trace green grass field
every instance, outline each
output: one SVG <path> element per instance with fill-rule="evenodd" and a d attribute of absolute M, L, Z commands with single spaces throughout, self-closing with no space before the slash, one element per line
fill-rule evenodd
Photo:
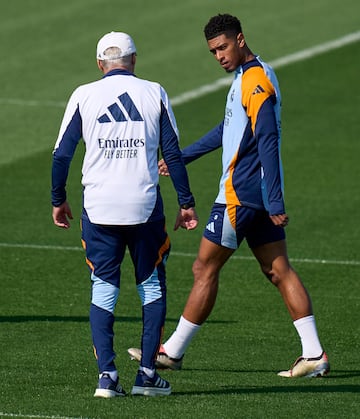
<path fill-rule="evenodd" d="M 276 69 L 283 95 L 283 160 L 285 171 L 287 211 L 292 219 L 287 229 L 289 256 L 311 294 L 321 340 L 330 358 L 332 373 L 324 379 L 284 379 L 277 376 L 276 371 L 289 367 L 300 353 L 300 342 L 277 291 L 263 277 L 245 244 L 223 269 L 217 303 L 209 319 L 188 349 L 181 372 L 165 371 L 161 375 L 172 383 L 173 394 L 166 398 L 127 397 L 115 400 L 100 400 L 92 397 L 97 381 L 96 363 L 93 357 L 88 319 L 90 284 L 81 246 L 78 223 L 81 207 L 80 172 L 83 149 L 79 147 L 72 165 L 68 185 L 68 194 L 75 218 L 69 231 L 54 228 L 51 218 L 50 189 L 51 153 L 68 96 L 77 85 L 99 78 L 94 56 L 97 39 L 110 29 L 132 33 L 138 48 L 137 75 L 162 82 L 172 99 L 226 76 L 206 49 L 202 28 L 210 16 L 219 12 L 235 13 L 241 18 L 250 48 L 270 61 L 359 31 L 360 6 L 356 0 L 344 0 L 340 6 L 333 0 L 306 1 L 294 5 L 282 0 L 250 2 L 221 1 L 205 0 L 174 2 L 162 0 L 132 2 L 91 0 L 15 0 L 2 4 L 0 18 L 0 42 L 2 53 L 0 106 L 1 144 L 0 163 L 0 370 L 1 374 L 0 417 L 51 419 L 70 418 L 195 418 L 358 418 L 360 414 L 359 324 L 357 318 L 360 307 L 360 262 L 359 123 L 360 95 L 359 91 L 360 41 Z M 194 232 L 172 231 L 176 210 L 176 200 L 169 179 L 160 179 L 173 249 L 168 265 L 168 310 L 165 338 L 174 330 L 192 284 L 191 268 L 209 211 L 217 192 L 221 155 L 216 152 L 188 166 L 190 178 L 200 217 L 200 228 Z M 116 312 L 116 336 L 117 364 L 124 389 L 131 390 L 138 366 L 127 357 L 126 348 L 140 345 L 141 309 L 130 262 L 126 259 L 122 272 L 122 289 Z M 174 107 L 183 145 L 191 143 L 221 120 L 227 88 L 218 90 Z"/>

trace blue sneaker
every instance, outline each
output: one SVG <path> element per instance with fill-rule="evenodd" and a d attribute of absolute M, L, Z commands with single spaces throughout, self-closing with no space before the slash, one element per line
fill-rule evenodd
<path fill-rule="evenodd" d="M 119 382 L 119 378 L 118 377 L 116 381 L 113 381 L 110 377 L 108 373 L 103 373 L 99 379 L 98 386 L 95 391 L 94 396 L 95 397 L 110 398 L 118 396 L 125 396 L 126 394 Z"/>
<path fill-rule="evenodd" d="M 138 371 L 134 385 L 131 392 L 132 395 L 157 396 L 162 395 L 166 395 L 166 396 L 171 394 L 171 387 L 169 382 L 163 379 L 155 372 L 155 376 L 151 378 L 142 371 Z"/>

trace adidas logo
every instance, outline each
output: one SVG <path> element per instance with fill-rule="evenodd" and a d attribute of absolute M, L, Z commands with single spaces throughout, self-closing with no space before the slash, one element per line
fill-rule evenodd
<path fill-rule="evenodd" d="M 125 91 L 125 93 L 119 96 L 118 97 L 123 109 L 116 102 L 107 107 L 113 119 L 117 122 L 123 122 L 128 120 L 128 117 L 132 121 L 143 121 L 142 117 L 129 95 Z M 106 113 L 98 118 L 98 123 L 108 123 L 112 122 L 110 116 Z M 126 110 L 127 115 L 124 114 L 123 110 Z"/>
<path fill-rule="evenodd" d="M 261 85 L 257 85 L 253 92 L 252 91 L 252 95 L 254 95 L 260 93 L 264 93 L 265 91 L 262 87 Z"/>
<path fill-rule="evenodd" d="M 215 233 L 215 229 L 214 222 L 211 222 L 206 225 L 206 229 L 213 233 Z"/>

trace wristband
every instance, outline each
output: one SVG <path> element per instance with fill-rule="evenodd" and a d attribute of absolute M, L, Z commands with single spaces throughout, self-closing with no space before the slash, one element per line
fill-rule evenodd
<path fill-rule="evenodd" d="M 195 207 L 195 203 L 194 201 L 186 204 L 184 204 L 180 205 L 180 208 L 183 209 L 188 210 L 190 208 Z"/>

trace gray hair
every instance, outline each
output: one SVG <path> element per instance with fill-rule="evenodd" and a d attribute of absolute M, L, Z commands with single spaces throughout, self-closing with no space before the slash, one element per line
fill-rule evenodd
<path fill-rule="evenodd" d="M 112 67 L 118 65 L 125 67 L 129 67 L 132 63 L 132 54 L 125 56 L 121 57 L 121 53 L 122 53 L 121 49 L 117 47 L 109 47 L 104 51 L 104 55 L 108 58 L 104 60 L 102 60 L 102 62 L 105 68 Z"/>

